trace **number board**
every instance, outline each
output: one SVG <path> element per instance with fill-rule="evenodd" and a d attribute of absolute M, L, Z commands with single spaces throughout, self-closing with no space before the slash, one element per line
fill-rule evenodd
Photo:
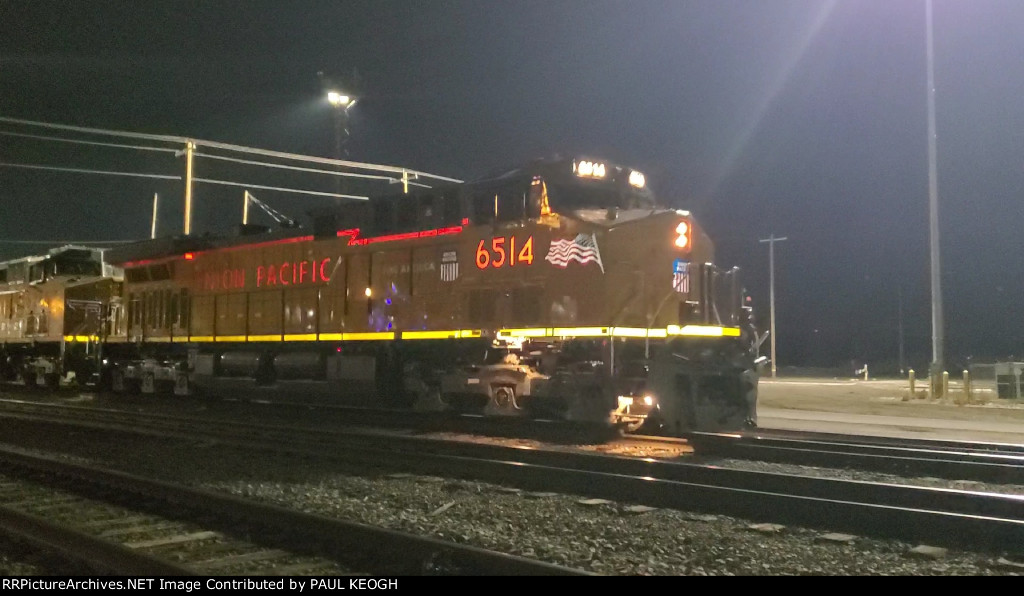
<path fill-rule="evenodd" d="M 532 265 L 534 259 L 533 250 L 534 239 L 531 235 L 524 240 L 511 235 L 507 237 L 500 236 L 491 238 L 488 243 L 487 239 L 480 240 L 475 255 L 475 262 L 478 269 L 483 270 L 489 268 L 513 267 L 517 265 Z"/>

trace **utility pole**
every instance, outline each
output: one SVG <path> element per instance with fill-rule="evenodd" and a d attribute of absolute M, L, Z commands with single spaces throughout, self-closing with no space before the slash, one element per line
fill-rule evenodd
<path fill-rule="evenodd" d="M 183 231 L 186 236 L 191 235 L 192 221 L 193 181 L 193 174 L 194 154 L 196 146 L 193 141 L 186 142 L 185 154 L 186 160 L 185 193 L 184 220 Z"/>
<path fill-rule="evenodd" d="M 775 312 L 774 251 L 774 246 L 775 242 L 787 241 L 787 237 L 776 237 L 772 234 L 768 239 L 761 239 L 760 242 L 769 244 L 770 289 L 770 328 L 771 350 L 771 374 L 772 378 L 776 378 L 776 335 Z"/>
<path fill-rule="evenodd" d="M 899 370 L 901 377 L 905 372 L 904 337 L 902 287 L 899 285 L 898 292 L 898 332 L 899 336 L 898 353 Z"/>
<path fill-rule="evenodd" d="M 153 198 L 153 207 L 151 225 L 151 240 L 156 238 L 157 223 L 158 215 L 158 203 L 159 197 L 158 193 L 154 193 Z"/>

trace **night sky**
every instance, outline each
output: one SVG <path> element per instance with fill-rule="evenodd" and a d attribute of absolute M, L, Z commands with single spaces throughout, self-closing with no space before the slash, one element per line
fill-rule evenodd
<path fill-rule="evenodd" d="M 76 125 L 185 136 L 327 157 L 334 156 L 334 129 L 316 72 L 357 79 L 360 101 L 351 111 L 349 153 L 353 160 L 398 165 L 467 180 L 539 157 L 587 153 L 640 169 L 664 203 L 692 210 L 716 241 L 719 265 L 742 267 L 763 328 L 768 317 L 768 234 L 789 237 L 775 246 L 779 366 L 846 366 L 867 361 L 875 371 L 896 367 L 900 293 L 908 365 L 922 371 L 931 357 L 925 0 L 465 1 L 44 2 L 3 1 L 0 5 L 0 116 Z M 934 0 L 939 193 L 947 361 L 954 372 L 968 362 L 1024 356 L 1024 200 L 1024 3 L 1017 0 Z M 0 168 L 0 259 L 43 249 L 9 240 L 107 240 L 148 237 L 152 193 L 167 197 L 161 213 L 163 234 L 181 233 L 181 183 Z M 174 157 L 0 137 L 0 161 L 181 174 L 184 167 Z M 237 222 L 238 191 L 197 187 L 197 230 L 221 232 Z M 297 215 L 324 201 L 267 192 L 258 196 L 281 211 Z"/>

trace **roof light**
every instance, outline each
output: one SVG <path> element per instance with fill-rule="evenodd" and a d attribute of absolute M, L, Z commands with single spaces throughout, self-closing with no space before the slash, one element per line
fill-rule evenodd
<path fill-rule="evenodd" d="M 588 161 L 580 161 L 573 164 L 577 176 L 581 177 L 604 178 L 606 174 L 606 167 L 604 163 Z"/>

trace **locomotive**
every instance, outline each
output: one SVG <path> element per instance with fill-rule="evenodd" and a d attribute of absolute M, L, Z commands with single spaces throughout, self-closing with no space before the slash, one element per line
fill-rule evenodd
<path fill-rule="evenodd" d="M 102 250 L 70 245 L 52 249 L 45 254 L 0 263 L 0 380 L 18 380 L 29 385 L 56 386 L 61 382 L 85 382 L 99 372 L 100 338 L 108 326 L 106 318 L 112 299 L 120 290 L 119 272 L 102 259 Z"/>
<path fill-rule="evenodd" d="M 72 376 L 121 392 L 175 395 L 224 395 L 230 393 L 381 408 L 400 408 L 593 422 L 635 429 L 647 425 L 675 435 L 694 430 L 733 430 L 756 425 L 756 338 L 743 305 L 737 270 L 714 266 L 713 243 L 689 212 L 659 206 L 640 171 L 592 158 L 541 160 L 470 182 L 383 196 L 314 212 L 312 227 L 275 229 L 244 225 L 232 237 L 170 237 L 123 245 L 92 256 L 92 277 L 69 278 L 59 266 L 0 286 L 0 333 L 7 377 L 49 384 Z M 100 306 L 96 316 L 57 318 L 51 305 L 45 342 L 25 306 L 48 284 L 64 288 L 68 308 L 83 286 Z M 70 248 L 38 262 L 58 263 Z"/>

